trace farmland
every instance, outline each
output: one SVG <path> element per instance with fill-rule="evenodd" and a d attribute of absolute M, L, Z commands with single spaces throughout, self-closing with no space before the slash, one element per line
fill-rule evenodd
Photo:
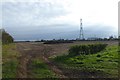
<path fill-rule="evenodd" d="M 118 72 L 118 41 L 76 41 L 72 43 L 50 44 L 44 44 L 41 42 L 24 42 L 12 43 L 8 45 L 3 45 L 3 78 L 67 78 L 69 77 L 74 78 L 72 77 L 79 78 L 117 78 Z M 94 43 L 99 43 L 108 44 L 108 46 L 103 50 L 95 54 L 83 55 L 73 56 L 71 57 L 67 55 L 69 54 L 68 52 L 72 45 L 73 46 L 86 44 L 84 45 L 92 44 L 96 44 Z M 5 72 L 10 71 L 7 73 Z"/>

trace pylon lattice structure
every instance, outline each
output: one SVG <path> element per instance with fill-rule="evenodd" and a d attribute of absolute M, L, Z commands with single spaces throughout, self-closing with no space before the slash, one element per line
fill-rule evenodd
<path fill-rule="evenodd" d="M 82 19 L 80 19 L 80 32 L 79 39 L 82 40 L 84 39 L 83 27 L 82 23 Z"/>

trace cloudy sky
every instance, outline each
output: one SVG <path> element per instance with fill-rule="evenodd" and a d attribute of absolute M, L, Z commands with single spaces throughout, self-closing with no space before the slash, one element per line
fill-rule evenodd
<path fill-rule="evenodd" d="M 96 37 L 94 36 L 101 37 L 107 37 L 111 35 L 117 35 L 118 33 L 118 1 L 120 0 L 22 0 L 3 0 L 0 5 L 0 15 L 1 13 L 0 18 L 3 20 L 0 20 L 0 23 L 4 29 L 12 35 L 15 39 L 16 40 L 29 40 L 48 39 L 54 39 L 52 38 L 60 39 L 58 38 L 73 39 L 78 38 L 79 34 L 79 30 L 80 18 L 82 18 L 83 22 L 84 35 L 86 38 L 91 37 Z"/>

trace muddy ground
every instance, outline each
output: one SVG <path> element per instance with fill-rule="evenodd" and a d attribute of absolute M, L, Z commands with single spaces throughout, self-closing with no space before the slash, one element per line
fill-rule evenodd
<path fill-rule="evenodd" d="M 22 54 L 21 55 L 19 58 L 19 66 L 17 72 L 17 78 L 29 78 L 29 72 L 30 72 L 28 68 L 29 65 L 31 60 L 33 59 L 31 58 L 38 57 L 39 57 L 44 60 L 45 63 L 49 66 L 51 70 L 53 70 L 54 73 L 60 77 L 64 78 L 66 77 L 70 77 L 69 74 L 69 72 L 66 73 L 68 74 L 64 74 L 64 71 L 61 69 L 56 65 L 47 58 L 51 56 L 52 56 L 56 55 L 54 56 L 65 54 L 67 54 L 67 52 L 70 47 L 70 46 L 75 45 L 84 44 L 99 43 L 99 42 L 108 44 L 109 45 L 118 45 L 118 41 L 80 41 L 80 42 L 78 41 L 73 43 L 69 43 L 53 44 L 44 44 L 41 42 L 22 42 L 16 43 L 18 51 Z"/>

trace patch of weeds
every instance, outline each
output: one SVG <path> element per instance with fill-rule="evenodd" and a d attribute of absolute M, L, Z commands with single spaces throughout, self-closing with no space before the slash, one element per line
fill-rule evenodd
<path fill-rule="evenodd" d="M 113 62 L 113 60 L 108 60 L 109 62 Z"/>
<path fill-rule="evenodd" d="M 103 74 L 108 75 L 103 77 L 109 77 L 113 76 L 111 77 L 117 77 L 115 76 L 119 74 L 117 73 L 118 67 L 118 51 L 117 53 L 118 49 L 118 46 L 114 45 L 116 46 L 107 46 L 106 49 L 100 52 L 93 54 L 83 55 L 85 54 L 81 55 L 67 57 L 70 55 L 66 56 L 62 55 L 64 56 L 59 56 L 59 57 L 56 61 L 56 58 L 53 59 L 55 60 L 53 61 L 58 62 L 62 64 L 65 64 L 66 66 L 67 68 L 67 66 L 72 68 L 73 67 L 74 69 L 74 66 L 76 70 L 83 69 L 86 71 L 86 70 L 90 71 L 89 70 L 91 71 L 92 69 L 97 70 L 99 70 L 102 71 Z M 93 71 L 97 74 L 95 75 L 99 74 L 99 71 L 98 72 L 98 73 L 95 71 Z M 63 67 L 64 69 L 64 66 L 60 66 Z M 110 70 L 112 71 L 109 71 Z"/>
<path fill-rule="evenodd" d="M 99 62 L 103 62 L 103 60 L 102 59 L 98 59 L 95 61 Z"/>
<path fill-rule="evenodd" d="M 76 62 L 76 64 L 84 64 L 84 62 Z"/>
<path fill-rule="evenodd" d="M 2 68 L 2 78 L 16 78 L 16 74 L 18 65 L 19 62 L 17 58 L 20 56 L 20 55 L 16 48 L 16 44 L 15 43 L 11 43 L 11 44 L 2 45 L 2 62 L 3 60 Z"/>
<path fill-rule="evenodd" d="M 16 60 L 11 60 L 9 61 L 8 61 L 4 63 L 3 63 L 2 67 L 3 65 L 2 70 L 2 77 L 5 78 L 15 78 L 16 77 L 16 73 L 18 65 L 18 61 Z"/>
<path fill-rule="evenodd" d="M 44 63 L 41 59 L 36 59 L 38 58 L 34 59 L 33 59 L 31 63 L 30 65 L 29 63 L 29 68 L 32 74 L 31 73 L 30 78 L 32 76 L 34 78 L 57 78 L 57 77 L 53 71 L 51 70 L 50 69 L 48 65 Z"/>
<path fill-rule="evenodd" d="M 101 55 L 99 54 L 95 57 L 101 57 Z"/>

